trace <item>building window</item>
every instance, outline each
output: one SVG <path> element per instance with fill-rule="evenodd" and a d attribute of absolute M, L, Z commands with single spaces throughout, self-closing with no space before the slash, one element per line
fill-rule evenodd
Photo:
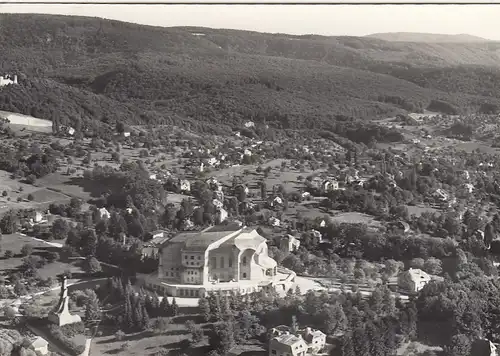
<path fill-rule="evenodd" d="M 217 268 L 216 259 L 215 257 L 212 257 L 211 261 L 212 267 L 213 268 Z"/>
<path fill-rule="evenodd" d="M 242 264 L 245 266 L 247 263 L 247 259 L 245 255 L 242 259 Z"/>
<path fill-rule="evenodd" d="M 201 260 L 201 256 L 197 256 L 197 259 L 200 260 Z"/>
<path fill-rule="evenodd" d="M 220 260 L 220 268 L 224 268 L 224 264 L 225 260 L 224 262 L 224 257 L 221 257 Z"/>
<path fill-rule="evenodd" d="M 247 274 L 245 273 L 243 273 L 243 278 L 247 278 Z"/>
<path fill-rule="evenodd" d="M 272 348 L 271 353 L 274 355 L 278 354 L 277 353 L 277 351 L 273 349 Z"/>
<path fill-rule="evenodd" d="M 232 257 L 229 257 L 228 262 L 228 267 L 233 267 L 233 262 Z"/>
<path fill-rule="evenodd" d="M 194 260 L 194 256 L 191 256 L 191 260 Z"/>
<path fill-rule="evenodd" d="M 183 257 L 186 259 L 188 259 L 188 256 L 186 255 Z"/>

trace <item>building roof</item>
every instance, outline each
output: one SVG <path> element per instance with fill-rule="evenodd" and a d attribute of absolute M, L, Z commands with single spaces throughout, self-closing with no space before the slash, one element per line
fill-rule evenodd
<path fill-rule="evenodd" d="M 200 232 L 189 232 L 181 233 L 169 240 L 169 242 L 176 243 L 184 243 L 184 248 L 194 251 L 203 251 L 209 247 L 209 245 L 222 239 L 241 230 L 241 227 L 234 225 L 219 225 L 210 227 Z"/>
<path fill-rule="evenodd" d="M 273 339 L 283 345 L 290 346 L 292 346 L 301 341 L 305 343 L 305 342 L 302 338 L 302 337 L 291 334 L 285 334 L 287 333 L 280 335 L 273 338 Z"/>
<path fill-rule="evenodd" d="M 34 348 L 38 348 L 45 347 L 48 345 L 48 342 L 43 338 L 39 336 L 36 337 L 36 338 L 31 341 L 30 346 Z"/>
<path fill-rule="evenodd" d="M 162 237 L 157 237 L 152 239 L 148 241 L 144 244 L 144 247 L 160 247 L 164 244 L 170 240 L 170 238 L 169 237 L 161 236 Z"/>
<path fill-rule="evenodd" d="M 420 269 L 416 269 L 410 268 L 410 269 L 402 273 L 409 275 L 411 279 L 415 281 L 426 280 L 428 281 L 431 280 L 431 276 L 425 272 Z"/>

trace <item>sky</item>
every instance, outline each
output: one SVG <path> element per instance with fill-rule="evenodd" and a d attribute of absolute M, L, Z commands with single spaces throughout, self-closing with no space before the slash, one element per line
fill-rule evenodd
<path fill-rule="evenodd" d="M 500 5 L 361 5 L 212 5 L 120 5 L 22 4 L 18 3 L 0 3 L 0 13 L 43 13 L 100 17 L 155 26 L 195 26 L 249 30 L 276 33 L 362 36 L 373 33 L 394 32 L 415 32 L 453 34 L 468 34 L 494 40 L 500 40 Z"/>

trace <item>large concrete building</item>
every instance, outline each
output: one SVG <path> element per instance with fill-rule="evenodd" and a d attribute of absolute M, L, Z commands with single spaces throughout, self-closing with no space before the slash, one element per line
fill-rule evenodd
<path fill-rule="evenodd" d="M 292 271 L 277 268 L 277 262 L 269 257 L 266 239 L 258 234 L 256 230 L 234 225 L 218 225 L 206 229 L 200 232 L 187 232 L 181 233 L 167 241 L 159 250 L 159 268 L 157 274 L 142 277 L 146 287 L 177 297 L 199 297 L 210 291 L 233 291 L 243 294 L 258 291 L 264 288 L 274 288 L 281 292 L 285 292 L 293 286 L 295 275 Z"/>

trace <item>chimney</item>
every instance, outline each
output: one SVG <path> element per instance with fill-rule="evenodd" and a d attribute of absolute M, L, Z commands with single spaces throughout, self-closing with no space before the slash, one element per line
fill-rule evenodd
<path fill-rule="evenodd" d="M 17 84 L 18 84 L 18 79 L 17 75 L 14 75 L 14 83 Z"/>

